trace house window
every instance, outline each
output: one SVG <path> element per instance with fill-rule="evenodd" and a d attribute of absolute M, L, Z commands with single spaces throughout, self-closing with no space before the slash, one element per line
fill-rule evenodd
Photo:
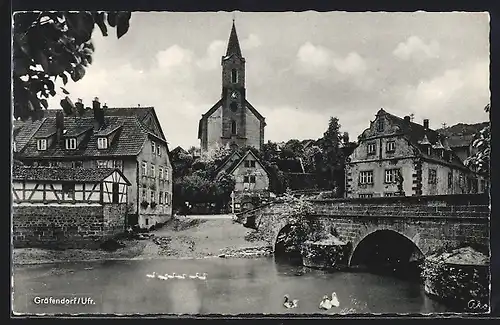
<path fill-rule="evenodd" d="M 395 150 L 395 141 L 388 141 L 386 145 L 386 152 L 394 152 Z"/>
<path fill-rule="evenodd" d="M 100 168 L 108 168 L 108 161 L 106 160 L 97 160 L 97 167 Z"/>
<path fill-rule="evenodd" d="M 396 182 L 396 178 L 398 174 L 399 169 L 387 169 L 389 170 L 385 170 L 385 183 L 394 183 Z"/>
<path fill-rule="evenodd" d="M 431 184 L 437 184 L 437 173 L 436 169 L 429 169 L 429 175 L 428 183 Z"/>
<path fill-rule="evenodd" d="M 159 193 L 159 204 L 163 204 L 163 193 L 161 190 Z"/>
<path fill-rule="evenodd" d="M 147 217 L 145 220 L 145 225 L 147 226 L 149 224 L 149 220 Z"/>
<path fill-rule="evenodd" d="M 253 160 L 251 161 L 250 162 L 250 167 L 255 168 L 256 164 L 257 163 Z"/>
<path fill-rule="evenodd" d="M 147 176 L 147 162 L 142 162 L 142 176 Z"/>
<path fill-rule="evenodd" d="M 249 176 L 244 176 L 244 183 L 249 183 Z"/>
<path fill-rule="evenodd" d="M 237 132 L 237 130 L 236 121 L 232 120 L 231 125 L 231 132 L 234 136 Z"/>
<path fill-rule="evenodd" d="M 98 140 L 98 149 L 107 149 L 108 147 L 108 139 L 105 137 L 99 137 Z"/>
<path fill-rule="evenodd" d="M 238 81 L 238 71 L 236 69 L 232 69 L 231 74 L 231 82 L 233 83 L 237 83 Z"/>
<path fill-rule="evenodd" d="M 155 155 L 156 151 L 156 146 L 154 141 L 152 141 L 151 144 L 152 155 Z"/>
<path fill-rule="evenodd" d="M 430 155 L 431 155 L 432 151 L 431 153 L 431 148 L 429 145 L 427 148 L 427 154 Z"/>
<path fill-rule="evenodd" d="M 112 202 L 115 203 L 119 203 L 119 196 L 120 192 L 119 191 L 119 184 L 117 183 L 112 183 Z"/>
<path fill-rule="evenodd" d="M 47 140 L 45 139 L 38 139 L 37 144 L 37 149 L 40 151 L 46 150 L 47 148 Z"/>
<path fill-rule="evenodd" d="M 70 198 L 68 199 L 74 199 L 75 184 L 73 183 L 64 183 L 66 184 L 62 184 L 62 191 L 64 195 L 64 199 Z"/>
<path fill-rule="evenodd" d="M 159 144 L 157 146 L 157 155 L 160 156 L 161 156 L 161 148 Z"/>
<path fill-rule="evenodd" d="M 120 170 L 121 171 L 123 171 L 123 161 L 121 160 L 114 160 L 113 163 L 113 167 Z"/>
<path fill-rule="evenodd" d="M 165 170 L 165 178 L 167 182 L 168 182 L 170 178 L 169 174 L 169 170 L 167 167 Z"/>
<path fill-rule="evenodd" d="M 155 202 L 155 193 L 152 189 L 151 192 L 151 202 Z"/>
<path fill-rule="evenodd" d="M 149 175 L 153 178 L 155 178 L 156 174 L 155 173 L 155 167 L 153 164 L 151 167 L 151 175 Z"/>
<path fill-rule="evenodd" d="M 252 175 L 249 179 L 250 183 L 254 183 L 252 184 L 256 183 L 256 176 Z"/>
<path fill-rule="evenodd" d="M 244 163 L 244 167 L 248 167 L 246 168 L 250 167 L 250 161 L 249 160 L 245 160 Z"/>
<path fill-rule="evenodd" d="M 450 172 L 448 172 L 448 188 L 452 188 L 453 182 L 453 174 L 450 170 Z"/>
<path fill-rule="evenodd" d="M 381 132 L 384 131 L 384 120 L 381 118 L 380 117 L 377 121 L 377 131 Z"/>
<path fill-rule="evenodd" d="M 373 171 L 361 171 L 359 180 L 360 184 L 373 184 Z"/>
<path fill-rule="evenodd" d="M 367 151 L 368 155 L 372 155 L 375 154 L 376 148 L 376 144 L 374 143 L 368 143 L 367 146 Z"/>
<path fill-rule="evenodd" d="M 159 179 L 162 180 L 163 180 L 164 176 L 164 171 L 162 167 L 159 167 Z"/>
<path fill-rule="evenodd" d="M 146 190 L 147 192 L 146 188 L 142 188 L 142 199 L 145 201 L 147 198 L 147 194 Z"/>
<path fill-rule="evenodd" d="M 77 147 L 77 143 L 76 138 L 70 138 L 66 139 L 66 149 L 73 150 L 75 150 Z"/>
<path fill-rule="evenodd" d="M 168 193 L 166 192 L 164 193 L 165 197 L 165 204 L 168 205 L 169 205 L 169 200 Z"/>
<path fill-rule="evenodd" d="M 362 193 L 364 194 L 359 194 L 359 197 L 362 198 L 372 198 L 373 196 L 373 194 L 371 193 Z"/>

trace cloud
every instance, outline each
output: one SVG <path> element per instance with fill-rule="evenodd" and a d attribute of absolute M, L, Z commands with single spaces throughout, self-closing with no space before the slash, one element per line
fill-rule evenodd
<path fill-rule="evenodd" d="M 206 70 L 213 70 L 220 67 L 220 62 L 221 58 L 224 54 L 224 51 L 226 46 L 226 42 L 219 40 L 213 40 L 209 45 L 206 51 L 206 55 L 196 61 L 196 65 L 201 69 Z"/>
<path fill-rule="evenodd" d="M 428 44 L 426 44 L 423 40 L 416 36 L 410 36 L 406 41 L 398 44 L 396 48 L 393 52 L 393 56 L 394 55 L 402 60 L 408 60 L 412 59 L 421 60 L 432 58 L 438 58 L 440 50 L 439 43 L 435 41 L 433 41 Z"/>
<path fill-rule="evenodd" d="M 327 48 L 320 46 L 315 46 L 308 41 L 299 48 L 297 55 L 297 66 L 300 73 L 315 75 L 322 79 L 323 79 L 330 75 L 332 69 L 341 74 L 341 75 L 350 76 L 363 74 L 367 69 L 367 65 L 364 59 L 356 52 L 350 52 L 346 57 L 342 57 Z"/>
<path fill-rule="evenodd" d="M 259 37 L 255 34 L 250 34 L 249 37 L 243 40 L 242 40 L 241 44 L 242 50 L 249 50 L 257 48 L 261 46 L 263 44 L 262 43 Z"/>
<path fill-rule="evenodd" d="M 157 63 L 161 69 L 165 69 L 167 70 L 173 67 L 179 66 L 187 63 L 187 64 L 191 63 L 193 57 L 193 53 L 189 50 L 184 49 L 177 45 L 173 45 L 165 50 L 161 51 L 156 54 Z"/>
<path fill-rule="evenodd" d="M 483 114 L 482 109 L 489 101 L 489 65 L 487 61 L 483 62 L 474 62 L 466 65 L 462 68 L 457 68 L 449 69 L 440 75 L 428 80 L 423 80 L 415 87 L 410 88 L 405 94 L 400 107 L 406 107 L 422 118 L 433 116 L 435 123 L 432 127 L 437 128 L 444 122 L 451 124 L 477 120 L 477 114 Z"/>

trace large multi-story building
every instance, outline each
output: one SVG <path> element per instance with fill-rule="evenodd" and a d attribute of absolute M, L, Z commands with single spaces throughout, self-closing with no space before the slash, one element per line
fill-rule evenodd
<path fill-rule="evenodd" d="M 429 128 L 429 120 L 424 120 L 422 125 L 412 122 L 409 116 L 401 118 L 388 113 L 381 108 L 368 128 L 358 137 L 358 145 L 348 159 L 346 170 L 346 197 L 367 197 L 405 195 L 409 196 L 454 194 L 476 192 L 482 192 L 486 190 L 484 181 L 464 165 L 462 161 L 449 146 L 445 136 Z"/>
<path fill-rule="evenodd" d="M 198 138 L 200 139 L 201 151 L 206 152 L 213 148 L 224 147 L 245 147 L 249 146 L 260 150 L 264 143 L 264 136 L 265 118 L 248 102 L 245 85 L 245 59 L 242 55 L 237 35 L 235 26 L 233 21 L 232 29 L 230 35 L 226 55 L 222 57 L 221 61 L 222 69 L 222 92 L 221 99 L 206 112 L 199 121 Z"/>
<path fill-rule="evenodd" d="M 131 184 L 128 188 L 127 218 L 129 225 L 138 225 L 142 228 L 149 228 L 153 225 L 166 222 L 172 216 L 172 170 L 167 142 L 153 107 L 115 108 L 102 107 L 97 98 L 93 102 L 93 108 L 84 109 L 82 103 L 77 103 L 78 111 L 69 116 L 64 116 L 63 110 L 45 110 L 45 117 L 37 122 L 14 121 L 14 159 L 30 166 L 86 168 L 119 168 Z"/>

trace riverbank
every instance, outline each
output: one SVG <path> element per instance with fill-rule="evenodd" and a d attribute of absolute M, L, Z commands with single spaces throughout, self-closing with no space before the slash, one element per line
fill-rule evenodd
<path fill-rule="evenodd" d="M 195 218 L 190 217 L 169 220 L 162 228 L 151 231 L 145 234 L 144 239 L 136 239 L 124 238 L 116 240 L 116 249 L 99 249 L 95 250 L 87 249 L 77 249 L 57 250 L 33 248 L 17 248 L 13 250 L 13 264 L 18 265 L 41 264 L 48 263 L 105 260 L 175 259 L 216 258 L 254 257 L 272 254 L 272 250 L 256 235 L 255 231 L 245 228 L 240 224 L 234 222 L 229 218 Z"/>

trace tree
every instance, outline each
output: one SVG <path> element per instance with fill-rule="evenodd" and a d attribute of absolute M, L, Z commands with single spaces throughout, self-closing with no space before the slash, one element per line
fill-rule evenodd
<path fill-rule="evenodd" d="M 322 183 L 322 187 L 332 189 L 338 188 L 342 192 L 344 181 L 344 172 L 345 158 L 340 147 L 343 137 L 340 132 L 340 127 L 339 120 L 335 117 L 331 117 L 329 123 L 328 128 L 324 134 L 323 138 L 318 141 L 322 153 L 321 158 L 323 159 L 318 159 L 317 165 Z"/>
<path fill-rule="evenodd" d="M 465 165 L 476 171 L 476 172 L 484 174 L 488 176 L 490 175 L 490 163 L 491 141 L 491 125 L 489 124 L 481 130 L 475 135 L 475 139 L 473 142 L 473 146 L 478 151 L 473 155 L 465 160 Z M 488 113 L 490 113 L 490 103 L 483 109 Z"/>
<path fill-rule="evenodd" d="M 83 11 L 74 13 L 42 11 L 38 12 L 18 13 L 14 14 L 13 39 L 13 77 L 14 117 L 25 119 L 29 117 L 38 118 L 42 116 L 44 108 L 48 107 L 47 98 L 51 97 L 56 95 L 55 82 L 59 77 L 65 86 L 70 79 L 76 82 L 85 76 L 86 69 L 92 62 L 94 47 L 91 38 L 94 28 L 98 26 L 103 36 L 108 36 L 108 26 L 116 29 L 117 38 L 121 38 L 129 29 L 130 12 L 97 12 Z M 67 96 L 60 104 L 65 108 L 74 108 L 73 104 Z M 63 87 L 62 89 L 65 94 L 69 94 Z"/>

